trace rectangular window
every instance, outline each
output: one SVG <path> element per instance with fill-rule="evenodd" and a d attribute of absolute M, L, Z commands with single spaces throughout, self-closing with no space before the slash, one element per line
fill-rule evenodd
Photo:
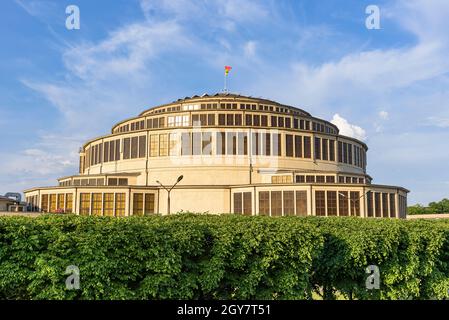
<path fill-rule="evenodd" d="M 235 114 L 235 125 L 237 126 L 241 126 L 242 124 L 242 115 L 240 114 Z"/>
<path fill-rule="evenodd" d="M 261 118 L 261 125 L 265 127 L 269 126 L 268 125 L 268 117 L 266 115 L 262 115 Z"/>
<path fill-rule="evenodd" d="M 120 139 L 118 139 L 116 140 L 115 149 L 115 160 L 120 160 Z"/>
<path fill-rule="evenodd" d="M 219 114 L 218 117 L 218 123 L 220 126 L 224 126 L 226 125 L 225 118 L 225 114 Z"/>
<path fill-rule="evenodd" d="M 281 156 L 282 152 L 281 134 L 273 134 L 273 155 Z"/>
<path fill-rule="evenodd" d="M 225 133 L 223 132 L 217 132 L 216 135 L 216 151 L 217 155 L 225 155 L 225 150 L 226 146 L 225 139 Z"/>
<path fill-rule="evenodd" d="M 192 153 L 192 147 L 191 138 L 191 134 L 185 132 L 181 134 L 181 154 L 184 155 L 191 155 Z"/>
<path fill-rule="evenodd" d="M 233 126 L 234 124 L 234 115 L 232 114 L 227 114 L 226 117 L 226 122 L 227 126 Z"/>
<path fill-rule="evenodd" d="M 56 194 L 50 194 L 50 212 L 54 213 L 55 211 L 56 213 L 56 204 L 57 206 L 56 201 Z"/>
<path fill-rule="evenodd" d="M 90 198 L 90 193 L 81 193 L 80 196 L 80 215 L 84 215 L 88 216 L 90 213 L 90 207 L 91 203 Z"/>
<path fill-rule="evenodd" d="M 65 207 L 65 203 L 64 202 L 65 198 L 65 194 L 58 194 L 57 199 L 57 211 L 64 211 Z"/>
<path fill-rule="evenodd" d="M 342 216 L 348 216 L 349 214 L 348 202 L 349 200 L 347 191 L 341 191 L 338 193 L 339 201 L 339 215 Z"/>
<path fill-rule="evenodd" d="M 252 154 L 255 155 L 259 155 L 260 147 L 261 145 L 259 141 L 260 141 L 260 134 L 258 133 L 252 133 Z"/>
<path fill-rule="evenodd" d="M 145 194 L 145 215 L 154 214 L 155 212 L 154 208 L 155 202 L 155 195 L 153 194 Z"/>
<path fill-rule="evenodd" d="M 328 139 L 322 139 L 322 160 L 326 160 L 327 162 L 328 158 Z"/>
<path fill-rule="evenodd" d="M 178 155 L 178 137 L 177 133 L 171 133 L 169 134 L 170 144 L 170 155 L 172 156 L 174 156 Z"/>
<path fill-rule="evenodd" d="M 338 144 L 338 162 L 342 163 L 343 161 L 343 143 L 339 141 Z"/>
<path fill-rule="evenodd" d="M 138 216 L 142 216 L 143 214 L 143 193 L 134 193 L 133 196 L 133 215 Z"/>
<path fill-rule="evenodd" d="M 124 193 L 116 193 L 115 196 L 115 216 L 125 216 L 125 200 L 126 194 Z"/>
<path fill-rule="evenodd" d="M 335 183 L 335 176 L 326 176 L 326 183 Z"/>
<path fill-rule="evenodd" d="M 395 218 L 396 216 L 396 210 L 395 199 L 395 195 L 394 193 L 390 193 L 389 195 L 390 209 L 390 216 L 391 218 Z"/>
<path fill-rule="evenodd" d="M 139 158 L 143 158 L 146 157 L 146 136 L 140 136 L 139 139 Z"/>
<path fill-rule="evenodd" d="M 335 141 L 333 140 L 329 140 L 329 160 L 331 161 L 335 161 Z"/>
<path fill-rule="evenodd" d="M 104 216 L 113 216 L 114 212 L 113 213 L 114 198 L 114 194 L 112 193 L 104 193 L 103 198 L 103 212 Z"/>
<path fill-rule="evenodd" d="M 284 215 L 286 216 L 293 215 L 295 214 L 294 201 L 294 191 L 283 191 L 283 207 Z"/>
<path fill-rule="evenodd" d="M 307 136 L 304 136 L 304 158 L 311 158 L 311 138 Z"/>
<path fill-rule="evenodd" d="M 291 118 L 286 117 L 285 120 L 285 127 L 287 128 L 291 128 Z"/>
<path fill-rule="evenodd" d="M 128 184 L 128 179 L 126 178 L 119 178 L 118 181 L 118 185 L 121 186 L 127 186 Z"/>
<path fill-rule="evenodd" d="M 131 140 L 131 159 L 134 159 L 138 157 L 138 137 L 132 137 Z"/>
<path fill-rule="evenodd" d="M 368 217 L 373 217 L 373 193 L 370 191 L 368 191 L 366 195 L 367 201 L 367 213 Z"/>
<path fill-rule="evenodd" d="M 360 195 L 358 191 L 352 191 L 351 190 L 350 195 L 351 214 L 353 216 L 360 216 Z"/>
<path fill-rule="evenodd" d="M 297 175 L 296 178 L 296 183 L 305 183 L 305 176 L 303 175 Z"/>
<path fill-rule="evenodd" d="M 202 147 L 202 137 L 201 132 L 193 132 L 192 135 L 192 154 L 195 155 L 201 155 Z"/>
<path fill-rule="evenodd" d="M 72 213 L 73 211 L 73 194 L 71 193 L 69 193 L 65 195 L 66 197 L 66 205 L 65 212 L 68 213 Z"/>
<path fill-rule="evenodd" d="M 44 212 L 48 212 L 49 205 L 48 207 L 49 198 L 48 194 L 45 194 L 41 196 L 41 210 Z"/>
<path fill-rule="evenodd" d="M 314 183 L 315 181 L 315 176 L 313 175 L 307 175 L 306 178 L 306 182 L 309 183 Z"/>
<path fill-rule="evenodd" d="M 268 133 L 266 133 L 265 136 L 264 145 L 265 143 L 265 155 L 270 156 L 271 154 L 271 135 Z"/>
<path fill-rule="evenodd" d="M 302 157 L 302 136 L 295 135 L 295 157 L 300 158 Z"/>
<path fill-rule="evenodd" d="M 234 193 L 234 213 L 237 214 L 242 214 L 242 193 L 240 192 L 236 193 Z"/>
<path fill-rule="evenodd" d="M 215 124 L 215 114 L 208 114 L 208 125 L 210 126 L 214 126 Z"/>
<path fill-rule="evenodd" d="M 293 157 L 293 135 L 286 134 L 286 156 L 289 157 Z"/>
<path fill-rule="evenodd" d="M 123 158 L 124 159 L 130 159 L 130 138 L 125 138 L 123 139 L 124 143 Z"/>
<path fill-rule="evenodd" d="M 284 127 L 284 117 L 278 117 L 278 127 Z"/>
<path fill-rule="evenodd" d="M 336 216 L 337 214 L 337 195 L 336 191 L 327 191 L 327 212 L 328 216 Z"/>
<path fill-rule="evenodd" d="M 270 192 L 268 191 L 260 191 L 259 194 L 259 215 L 264 215 L 269 216 L 270 212 Z"/>
<path fill-rule="evenodd" d="M 227 133 L 227 137 L 226 154 L 229 155 L 236 155 L 237 148 L 236 133 L 230 132 Z"/>
<path fill-rule="evenodd" d="M 387 217 L 389 217 L 388 206 L 388 194 L 386 193 L 382 193 L 382 216 L 386 218 Z"/>
<path fill-rule="evenodd" d="M 275 116 L 271 116 L 271 127 L 277 127 L 277 117 Z"/>
<path fill-rule="evenodd" d="M 108 141 L 104 143 L 104 154 L 103 156 L 104 162 L 109 162 L 109 141 Z"/>
<path fill-rule="evenodd" d="M 352 149 L 353 144 L 352 146 L 352 144 L 348 144 L 348 163 L 351 164 L 353 163 L 352 154 L 353 154 Z"/>
<path fill-rule="evenodd" d="M 260 126 L 260 115 L 254 115 L 253 120 L 253 125 L 256 126 Z"/>
<path fill-rule="evenodd" d="M 379 192 L 375 192 L 374 194 L 375 200 L 375 216 L 377 217 L 381 217 L 381 204 L 380 202 L 381 196 Z"/>
<path fill-rule="evenodd" d="M 149 156 L 151 157 L 155 157 L 159 156 L 159 144 L 158 137 L 160 137 L 156 134 L 152 134 L 151 136 L 150 134 L 150 152 Z"/>
<path fill-rule="evenodd" d="M 314 150 L 315 152 L 315 159 L 320 160 L 321 158 L 321 139 L 316 137 L 315 140 Z"/>
<path fill-rule="evenodd" d="M 248 153 L 248 138 L 247 133 L 243 132 L 239 132 L 237 135 L 238 139 L 237 138 L 238 146 L 237 154 L 240 155 L 247 155 Z"/>
<path fill-rule="evenodd" d="M 315 191 L 315 204 L 316 216 L 325 216 L 326 214 L 325 192 L 326 191 Z"/>
<path fill-rule="evenodd" d="M 293 125 L 294 129 L 299 129 L 299 122 L 297 118 L 294 118 L 293 121 Z"/>
<path fill-rule="evenodd" d="M 211 155 L 212 153 L 212 133 L 210 132 L 203 132 L 202 135 L 202 154 L 205 155 Z"/>
<path fill-rule="evenodd" d="M 102 194 L 100 193 L 93 193 L 92 196 L 92 215 L 97 216 L 101 216 L 102 214 Z"/>
<path fill-rule="evenodd" d="M 307 191 L 296 191 L 296 215 L 301 216 L 307 216 Z"/>
<path fill-rule="evenodd" d="M 251 216 L 252 214 L 252 193 L 250 192 L 244 192 L 243 195 L 243 214 L 246 215 Z"/>
<path fill-rule="evenodd" d="M 282 192 L 280 191 L 272 191 L 271 194 L 271 216 L 282 216 Z"/>
<path fill-rule="evenodd" d="M 246 114 L 245 117 L 245 124 L 248 126 L 252 126 L 252 115 L 250 114 Z"/>

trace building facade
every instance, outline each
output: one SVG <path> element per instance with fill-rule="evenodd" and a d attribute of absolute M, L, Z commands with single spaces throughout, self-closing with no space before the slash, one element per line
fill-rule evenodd
<path fill-rule="evenodd" d="M 366 172 L 368 146 L 361 141 L 339 134 L 339 129 L 330 122 L 316 118 L 304 110 L 268 100 L 226 93 L 188 97 L 144 111 L 136 117 L 120 122 L 113 127 L 110 134 L 88 141 L 80 150 L 79 174 L 58 179 L 59 186 L 33 188 L 25 191 L 26 200 L 34 211 L 75 213 L 80 215 L 117 216 L 143 215 L 184 211 L 279 216 L 285 215 L 348 216 L 406 218 L 407 190 L 401 187 L 372 184 L 372 179 Z M 170 193 L 170 205 L 168 205 L 168 191 L 159 184 L 170 187 L 182 174 L 183 178 Z"/>

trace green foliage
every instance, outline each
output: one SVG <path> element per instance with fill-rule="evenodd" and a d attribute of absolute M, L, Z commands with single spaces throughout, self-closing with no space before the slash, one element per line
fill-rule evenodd
<path fill-rule="evenodd" d="M 318 296 L 327 299 L 344 298 L 353 299 L 439 299 L 448 297 L 449 281 L 449 221 L 413 221 L 382 219 L 298 217 L 248 217 L 232 215 L 181 215 L 119 218 L 68 216 L 45 216 L 37 218 L 15 217 L 0 217 L 0 299 L 311 299 Z M 366 290 L 365 283 L 367 276 L 365 270 L 368 265 L 377 265 L 380 270 L 380 290 Z M 66 268 L 75 264 L 80 270 L 80 290 L 69 290 L 65 288 Z"/>
<path fill-rule="evenodd" d="M 430 202 L 428 206 L 427 207 L 423 206 L 420 204 L 413 205 L 408 207 L 408 214 L 412 215 L 417 214 L 436 214 L 449 213 L 449 199 L 444 199 L 438 202 Z"/>

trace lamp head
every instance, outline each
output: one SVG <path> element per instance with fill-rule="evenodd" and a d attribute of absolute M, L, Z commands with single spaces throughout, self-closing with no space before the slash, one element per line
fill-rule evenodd
<path fill-rule="evenodd" d="M 177 183 L 181 181 L 183 179 L 183 175 L 182 175 L 178 177 L 177 182 Z"/>

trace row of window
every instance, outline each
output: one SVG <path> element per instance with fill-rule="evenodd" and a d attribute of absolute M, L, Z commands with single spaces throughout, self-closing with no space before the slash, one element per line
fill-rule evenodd
<path fill-rule="evenodd" d="M 136 121 L 123 125 L 119 127 L 114 130 L 114 133 L 118 133 L 134 131 L 143 130 L 143 129 L 164 128 L 165 126 L 165 118 L 163 117 L 159 117 L 157 118 L 153 118 L 147 119 L 145 128 L 145 120 L 140 120 Z"/>
<path fill-rule="evenodd" d="M 152 111 L 155 113 L 160 113 L 180 111 L 207 110 L 215 110 L 220 109 L 233 110 L 242 109 L 240 110 L 267 111 L 285 113 L 290 113 L 294 115 L 299 115 L 304 114 L 299 111 L 294 109 L 283 107 L 267 105 L 260 104 L 260 105 L 248 103 L 223 103 L 214 102 L 210 103 L 191 104 L 180 106 L 175 106 L 164 108 L 159 108 Z"/>
<path fill-rule="evenodd" d="M 362 168 L 366 168 L 366 152 L 364 149 L 352 144 L 339 141 L 338 144 L 338 162 L 342 163 L 346 163 L 351 165 L 353 164 L 357 166 Z"/>
<path fill-rule="evenodd" d="M 316 216 L 360 216 L 360 192 L 356 191 L 315 191 L 315 212 Z"/>
<path fill-rule="evenodd" d="M 307 215 L 307 191 L 259 191 L 259 215 L 276 216 L 286 216 L 290 215 L 305 216 Z"/>
<path fill-rule="evenodd" d="M 58 194 L 43 194 L 41 197 L 41 202 L 40 207 L 41 211 L 54 213 L 58 212 L 73 213 L 73 193 L 60 193 Z M 37 204 L 34 201 L 33 205 Z M 37 198 L 36 201 L 37 203 Z"/>
<path fill-rule="evenodd" d="M 313 175 L 296 175 L 295 178 L 295 182 L 298 183 L 334 183 L 337 181 L 336 180 L 335 176 Z M 362 177 L 344 176 L 339 175 L 338 178 L 338 183 L 343 184 L 343 183 L 350 184 L 364 184 L 366 179 Z M 366 183 L 370 182 L 367 178 Z"/>
<path fill-rule="evenodd" d="M 59 183 L 60 186 L 103 186 L 106 179 L 102 178 L 84 178 L 82 179 L 76 179 L 70 180 L 66 180 Z M 128 184 L 128 178 L 108 178 L 107 183 L 108 186 L 127 186 Z"/>
<path fill-rule="evenodd" d="M 395 200 L 396 198 L 394 193 L 369 192 L 368 191 L 367 195 L 367 217 L 396 217 L 396 204 Z"/>
<path fill-rule="evenodd" d="M 312 159 L 312 152 L 311 137 L 299 135 L 285 134 L 285 151 L 282 142 L 282 135 L 278 133 L 256 132 L 251 132 L 251 146 L 248 132 L 216 132 L 216 155 L 248 155 L 251 149 L 252 155 L 277 156 L 285 155 L 286 157 L 305 158 Z M 153 134 L 149 135 L 149 157 L 153 157 L 173 155 L 211 155 L 213 151 L 212 132 L 185 132 L 180 134 L 176 133 Z M 349 143 L 339 141 L 337 151 L 335 140 L 316 137 L 314 141 L 314 156 L 316 160 L 336 161 L 336 153 L 339 162 L 360 166 L 365 169 L 366 161 L 365 150 Z M 96 145 L 86 150 L 85 168 L 94 164 L 116 160 L 120 159 L 120 139 Z M 147 154 L 147 140 L 146 135 L 123 138 L 123 159 L 145 158 Z M 111 158 L 111 151 L 115 156 Z"/>
<path fill-rule="evenodd" d="M 326 175 L 295 175 L 295 183 L 336 183 L 336 176 L 330 175 L 324 176 Z M 366 180 L 362 177 L 342 176 L 338 176 L 338 183 L 357 184 L 364 184 Z M 271 182 L 275 184 L 279 184 L 292 183 L 292 175 L 277 175 L 271 177 Z"/>
<path fill-rule="evenodd" d="M 28 206 L 28 210 L 31 211 L 39 211 L 39 202 L 38 195 L 34 195 L 36 196 L 32 196 L 26 197 L 26 201 Z"/>
<path fill-rule="evenodd" d="M 80 193 L 80 215 L 109 216 L 125 216 L 125 207 L 126 203 L 125 201 L 126 193 Z M 133 209 L 132 214 L 135 215 L 140 216 L 154 213 L 155 194 L 150 193 L 133 193 Z"/>
<path fill-rule="evenodd" d="M 240 113 L 222 113 L 218 114 L 218 122 L 216 119 L 217 115 L 213 113 L 209 114 L 192 114 L 192 122 L 190 122 L 190 115 L 186 114 L 167 116 L 167 127 L 186 127 L 191 125 L 196 126 L 214 126 L 217 124 L 220 126 L 253 126 L 258 127 L 289 128 L 326 133 L 331 134 L 336 134 L 337 132 L 333 127 L 327 126 L 325 124 L 297 118 L 278 116 L 274 116 L 262 115 L 250 113 L 246 114 Z M 140 120 L 125 124 L 113 130 L 117 133 L 165 127 L 165 117 L 147 119 L 145 128 L 145 120 Z"/>

